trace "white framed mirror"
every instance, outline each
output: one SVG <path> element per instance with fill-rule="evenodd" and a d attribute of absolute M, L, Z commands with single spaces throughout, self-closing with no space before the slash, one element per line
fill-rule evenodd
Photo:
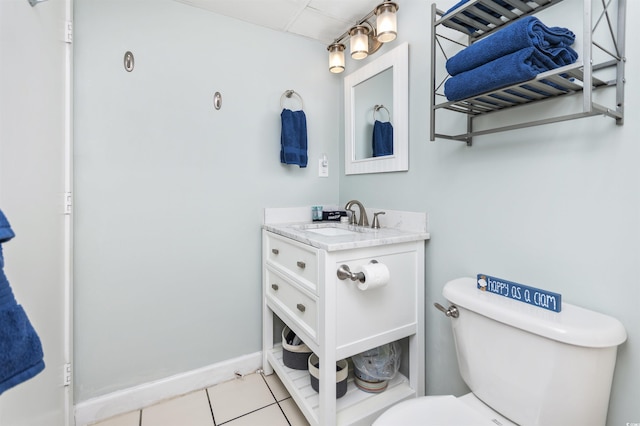
<path fill-rule="evenodd" d="M 355 174 L 408 171 L 408 42 L 400 45 L 345 77 L 344 82 L 345 118 L 345 171 L 346 175 Z M 374 132 L 376 137 L 374 142 Z"/>

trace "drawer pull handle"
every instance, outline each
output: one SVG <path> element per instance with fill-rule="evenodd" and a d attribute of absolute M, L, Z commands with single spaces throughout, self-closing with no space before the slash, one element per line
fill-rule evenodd
<path fill-rule="evenodd" d="M 302 269 L 304 269 L 306 267 L 306 263 L 303 261 L 297 261 L 297 266 Z"/>
<path fill-rule="evenodd" d="M 271 250 L 274 255 L 278 255 L 279 253 L 279 249 L 274 248 L 274 249 Z"/>
<path fill-rule="evenodd" d="M 297 309 L 302 312 L 305 312 L 306 308 L 303 304 L 299 303 L 297 305 Z"/>
<path fill-rule="evenodd" d="M 272 284 L 271 286 L 273 290 L 277 291 L 279 288 L 280 287 L 276 284 Z"/>

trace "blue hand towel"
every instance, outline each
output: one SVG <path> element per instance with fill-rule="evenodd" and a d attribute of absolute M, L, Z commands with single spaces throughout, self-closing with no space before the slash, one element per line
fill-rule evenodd
<path fill-rule="evenodd" d="M 302 168 L 306 167 L 308 159 L 307 152 L 307 135 L 306 118 L 305 114 L 302 110 L 296 111 L 292 111 L 288 109 L 283 109 L 281 116 L 282 129 L 281 130 L 281 148 L 280 157 L 281 163 L 297 165 Z"/>
<path fill-rule="evenodd" d="M 535 78 L 538 74 L 565 65 L 564 61 L 572 59 L 571 63 L 577 59 L 578 54 L 569 47 L 557 49 L 563 52 L 556 52 L 556 56 L 547 56 L 534 47 L 529 47 L 504 56 L 466 72 L 461 73 L 446 80 L 444 89 L 447 100 L 456 101 Z M 556 62 L 561 62 L 561 65 Z"/>
<path fill-rule="evenodd" d="M 41 343 L 24 310 L 16 301 L 3 270 L 4 264 L 1 244 L 13 238 L 14 234 L 5 216 L 0 209 L 0 394 L 9 389 L 35 376 L 45 368 Z"/>
<path fill-rule="evenodd" d="M 372 143 L 373 153 L 374 157 L 393 155 L 393 125 L 389 122 L 381 122 L 377 120 L 374 123 Z"/>
<path fill-rule="evenodd" d="M 446 61 L 446 69 L 451 76 L 470 70 L 513 52 L 529 47 L 535 47 L 547 55 L 558 56 L 558 50 L 572 45 L 575 40 L 575 34 L 567 28 L 557 27 L 547 27 L 536 17 L 529 16 L 522 19 L 469 46 Z"/>

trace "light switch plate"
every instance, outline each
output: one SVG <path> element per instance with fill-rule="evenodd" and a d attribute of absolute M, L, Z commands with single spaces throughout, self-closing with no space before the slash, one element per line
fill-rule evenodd
<path fill-rule="evenodd" d="M 319 161 L 318 176 L 321 177 L 327 177 L 329 176 L 328 165 L 328 160 L 325 158 L 320 158 Z"/>

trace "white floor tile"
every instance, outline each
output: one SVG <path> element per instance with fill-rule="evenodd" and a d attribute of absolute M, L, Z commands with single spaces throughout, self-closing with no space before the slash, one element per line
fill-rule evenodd
<path fill-rule="evenodd" d="M 289 398 L 279 403 L 287 418 L 291 425 L 292 426 L 309 426 L 309 423 L 306 419 L 293 399 Z"/>
<path fill-rule="evenodd" d="M 94 424 L 94 426 L 139 426 L 140 412 L 136 411 L 134 412 L 128 413 L 114 417 L 108 419 L 98 423 Z"/>
<path fill-rule="evenodd" d="M 290 395 L 282 383 L 277 374 L 272 374 L 264 377 L 270 390 L 271 390 L 277 401 L 281 401 L 285 399 L 290 397 Z"/>
<path fill-rule="evenodd" d="M 272 405 L 261 409 L 224 424 L 224 426 L 289 426 L 289 423 L 276 403 Z"/>
<path fill-rule="evenodd" d="M 277 375 L 263 376 L 259 374 L 253 374 L 214 386 L 206 390 L 201 390 L 148 407 L 142 410 L 117 416 L 92 425 L 95 426 L 164 426 L 215 426 L 211 412 L 212 406 L 216 425 L 233 426 L 308 426 L 308 423 L 280 380 Z"/>
<path fill-rule="evenodd" d="M 216 423 L 218 424 L 226 422 L 242 415 L 267 406 L 276 402 L 261 375 L 257 374 L 250 374 L 238 379 L 236 379 L 208 388 L 209 395 Z"/>
<path fill-rule="evenodd" d="M 205 390 L 201 390 L 151 406 L 142 410 L 142 426 L 214 426 L 213 418 Z"/>

